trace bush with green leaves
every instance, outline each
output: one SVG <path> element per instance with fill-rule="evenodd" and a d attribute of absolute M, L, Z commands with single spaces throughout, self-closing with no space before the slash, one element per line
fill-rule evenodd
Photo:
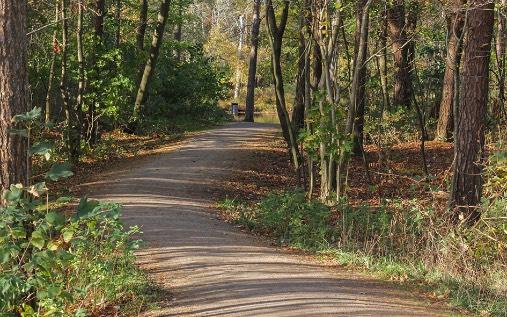
<path fill-rule="evenodd" d="M 134 264 L 133 252 L 140 243 L 131 237 L 139 231 L 136 227 L 126 231 L 120 220 L 120 206 L 113 204 L 105 204 L 83 198 L 76 208 L 68 207 L 72 199 L 63 197 L 51 202 L 46 182 L 42 181 L 31 185 L 13 184 L 3 195 L 4 204 L 0 209 L 0 317 L 20 316 L 25 317 L 48 316 L 90 316 L 110 305 L 134 299 L 146 289 L 148 284 L 144 275 Z M 30 138 L 30 129 L 35 125 L 40 114 L 40 109 L 35 109 L 31 112 L 14 117 L 15 124 L 22 128 L 10 132 Z M 46 174 L 47 181 L 55 181 L 72 176 L 69 164 L 63 163 L 55 163 Z M 40 155 L 50 159 L 52 150 L 50 144 L 39 142 L 28 150 L 28 155 Z"/>

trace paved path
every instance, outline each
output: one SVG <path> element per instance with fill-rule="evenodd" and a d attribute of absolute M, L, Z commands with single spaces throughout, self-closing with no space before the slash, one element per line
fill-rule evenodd
<path fill-rule="evenodd" d="M 239 230 L 233 226 L 222 222 L 214 217 L 209 207 L 212 202 L 212 193 L 222 177 L 240 171 L 238 162 L 253 153 L 244 141 L 268 142 L 274 138 L 276 131 L 273 125 L 240 123 L 233 123 L 200 135 L 176 150 L 143 159 L 124 167 L 120 166 L 94 183 L 86 184 L 97 198 L 119 202 L 124 205 L 124 213 L 127 223 L 141 226 L 146 246 L 138 254 L 139 262 L 161 286 L 168 289 L 175 297 L 171 304 L 156 311 L 148 312 L 145 316 L 387 316 L 443 316 L 438 307 L 417 299 L 407 292 L 373 279 L 335 270 L 280 251 Z"/>

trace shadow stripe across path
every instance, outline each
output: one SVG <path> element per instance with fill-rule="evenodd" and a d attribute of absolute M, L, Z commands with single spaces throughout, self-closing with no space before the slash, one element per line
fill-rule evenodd
<path fill-rule="evenodd" d="M 294 316 L 448 316 L 442 309 L 393 286 L 377 280 L 312 263 L 269 246 L 229 224 L 224 223 L 214 217 L 209 206 L 213 203 L 213 193 L 220 184 L 220 180 L 243 169 L 242 160 L 252 155 L 255 149 L 248 146 L 249 142 L 269 142 L 275 138 L 278 129 L 273 125 L 236 122 L 202 134 L 175 150 L 143 159 L 118 168 L 83 186 L 96 198 L 122 203 L 127 224 L 141 226 L 145 247 L 137 253 L 139 263 L 159 285 L 169 290 L 175 297 L 168 306 L 148 312 L 143 316 L 271 316 L 275 317 Z"/>

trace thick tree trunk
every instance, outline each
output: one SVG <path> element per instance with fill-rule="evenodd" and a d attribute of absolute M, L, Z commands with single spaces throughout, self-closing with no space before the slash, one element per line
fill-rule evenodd
<path fill-rule="evenodd" d="M 250 122 L 254 122 L 255 95 L 256 81 L 257 69 L 258 51 L 259 43 L 260 21 L 260 12 L 261 0 L 254 0 L 253 17 L 253 21 L 251 39 L 251 49 L 249 59 L 249 67 L 247 89 L 246 106 L 245 117 L 244 121 Z"/>
<path fill-rule="evenodd" d="M 139 50 L 142 51 L 144 50 L 144 44 L 145 36 L 147 25 L 148 3 L 148 0 L 140 0 L 140 12 L 136 35 L 136 45 Z"/>
<path fill-rule="evenodd" d="M 22 137 L 9 134 L 8 129 L 13 128 L 11 120 L 14 116 L 28 111 L 28 85 L 26 23 L 26 1 L 12 0 L 0 0 L 0 38 L 3 42 L 0 46 L 0 194 L 12 184 L 28 184 L 27 141 Z"/>
<path fill-rule="evenodd" d="M 443 80 L 442 99 L 440 104 L 438 121 L 436 131 L 435 140 L 440 141 L 447 141 L 452 130 L 452 116 L 453 110 L 454 90 L 458 88 L 455 82 L 455 72 L 459 72 L 459 68 L 462 49 L 462 36 L 465 17 L 464 15 L 463 6 L 466 2 L 466 0 L 454 0 L 450 4 L 448 16 L 448 40 L 447 47 L 446 66 Z"/>
<path fill-rule="evenodd" d="M 165 28 L 167 22 L 171 0 L 164 0 L 161 4 L 158 16 L 157 25 L 153 37 L 149 57 L 146 63 L 137 94 L 133 114 L 130 122 L 135 126 L 143 113 L 144 107 L 148 94 L 149 85 L 155 69 L 163 39 Z"/>
<path fill-rule="evenodd" d="M 459 107 L 455 141 L 455 151 L 454 172 L 452 182 L 452 191 L 450 199 L 450 205 L 455 211 L 455 221 L 465 220 L 469 223 L 473 223 L 479 219 L 480 213 L 478 208 L 482 195 L 483 180 L 482 173 L 482 166 L 484 162 L 484 148 L 489 87 L 489 67 L 494 19 L 494 3 L 489 0 L 472 0 L 468 8 L 464 44 L 464 59 L 461 80 L 460 105 Z"/>
<path fill-rule="evenodd" d="M 104 34 L 104 18 L 106 13 L 105 10 L 105 0 L 95 0 L 93 19 L 93 22 L 95 31 L 95 35 L 98 39 L 102 39 Z"/>
<path fill-rule="evenodd" d="M 409 45 L 407 45 L 407 33 L 405 19 L 405 7 L 404 0 L 393 0 L 393 4 L 388 9 L 388 33 L 392 43 L 392 48 L 395 68 L 394 79 L 394 86 L 393 103 L 396 105 L 402 105 L 409 107 L 411 102 L 412 86 L 409 71 L 409 62 L 408 57 L 409 49 Z"/>

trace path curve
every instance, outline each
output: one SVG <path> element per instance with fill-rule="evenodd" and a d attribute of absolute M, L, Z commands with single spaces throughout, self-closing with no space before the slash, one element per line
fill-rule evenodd
<path fill-rule="evenodd" d="M 175 297 L 168 306 L 148 313 L 145 316 L 323 316 L 444 316 L 437 307 L 415 297 L 407 292 L 370 278 L 330 269 L 317 263 L 312 263 L 274 248 L 226 223 L 219 220 L 211 213 L 212 195 L 220 180 L 234 172 L 240 172 L 238 162 L 252 154 L 252 149 L 247 146 L 247 141 L 268 142 L 274 138 L 277 132 L 275 126 L 264 124 L 233 123 L 202 134 L 188 142 L 180 148 L 167 153 L 142 159 L 125 167 L 119 167 L 95 181 L 84 185 L 87 191 L 92 191 L 94 197 L 123 204 L 125 220 L 128 224 L 141 226 L 146 245 L 138 254 L 138 261 L 162 287 L 167 288 Z"/>

